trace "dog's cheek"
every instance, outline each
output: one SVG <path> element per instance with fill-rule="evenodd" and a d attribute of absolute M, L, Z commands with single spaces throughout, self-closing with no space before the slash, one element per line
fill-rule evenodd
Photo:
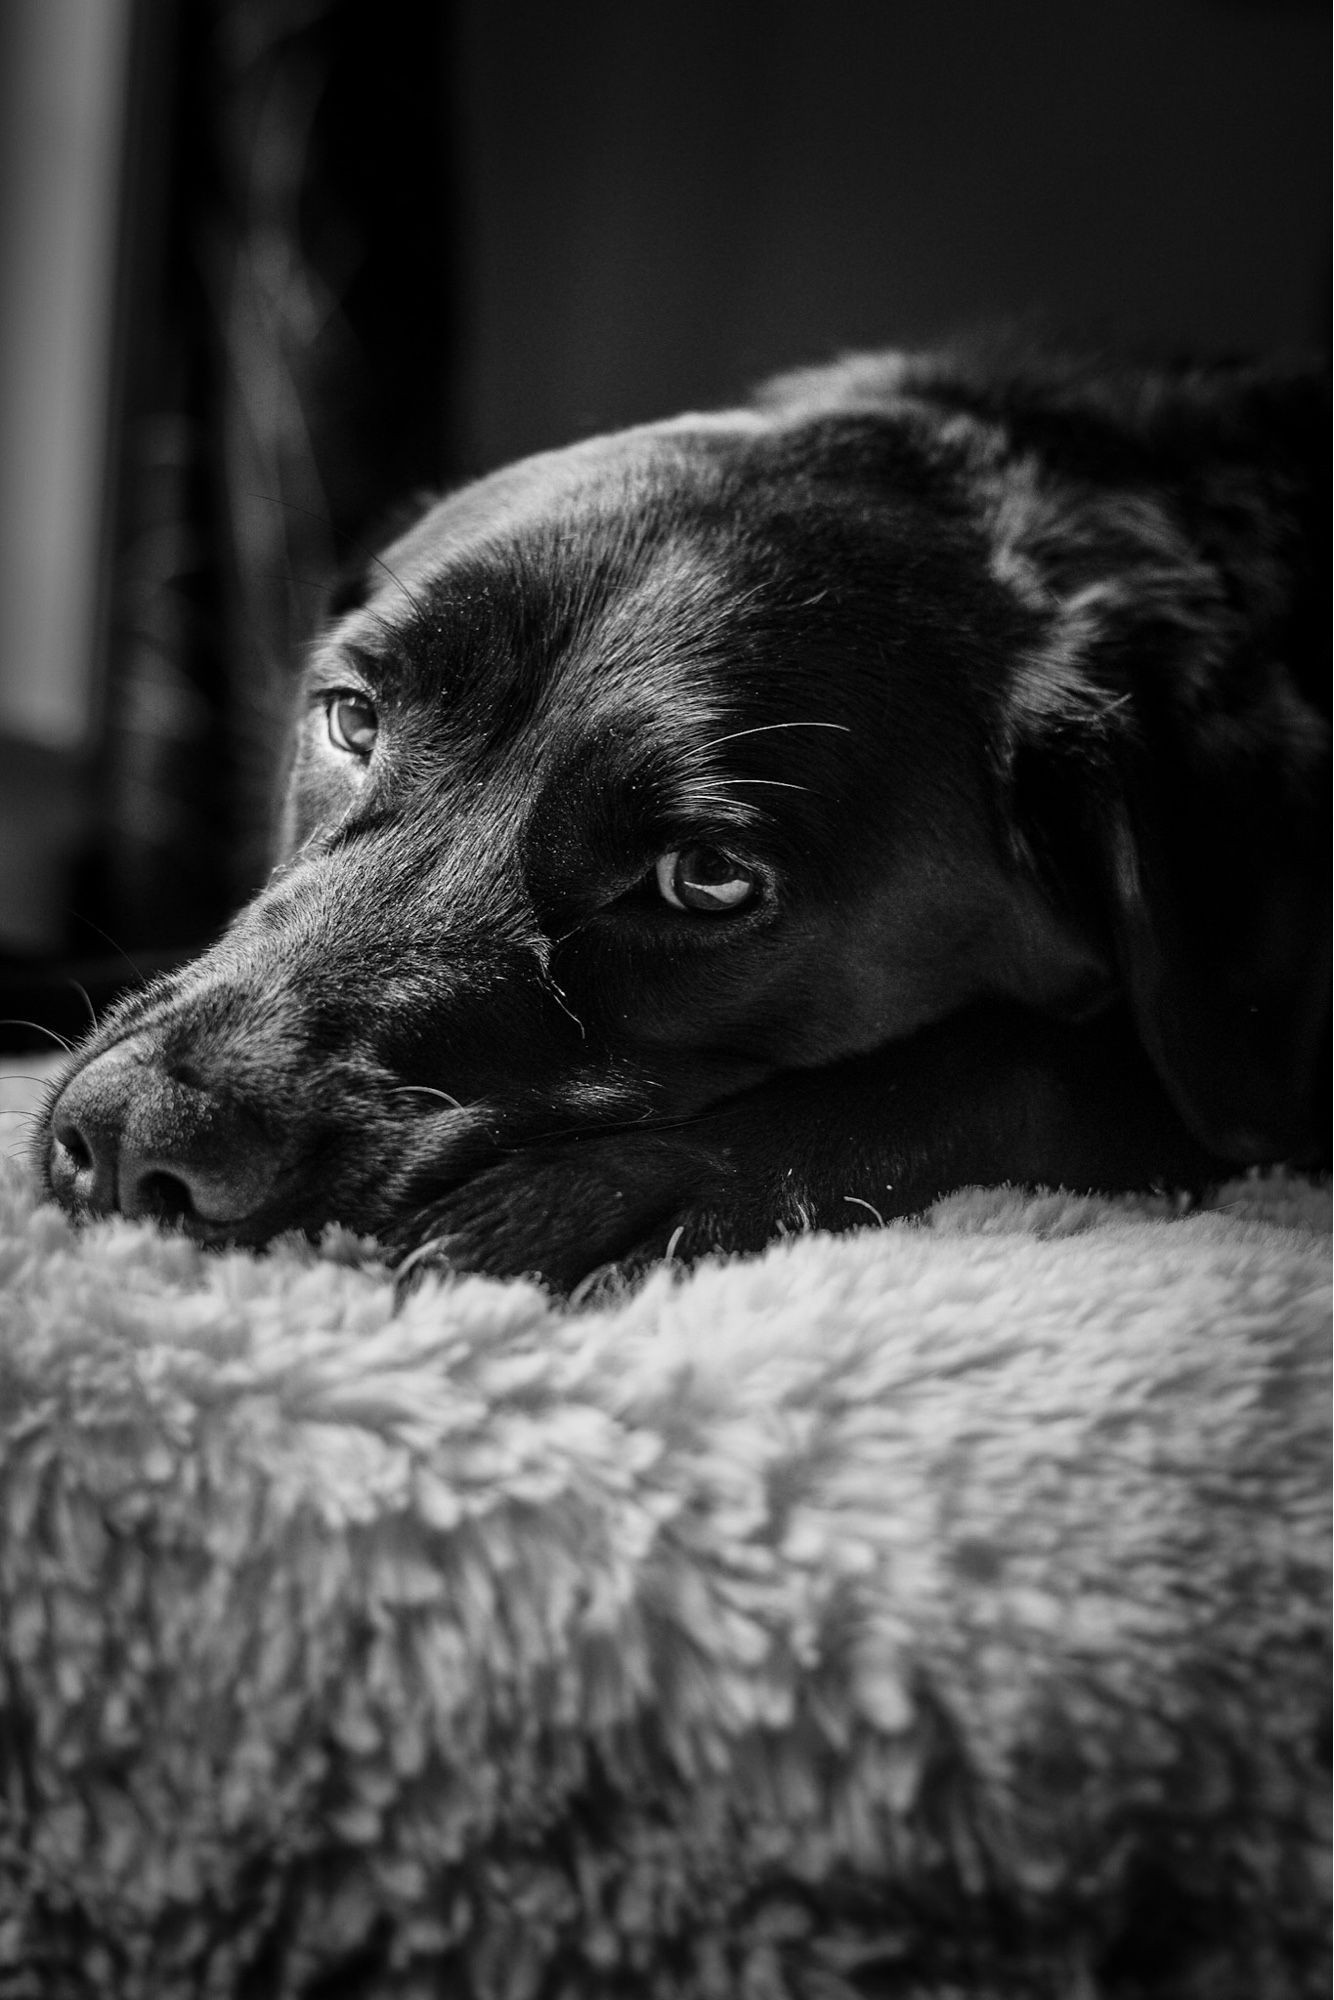
<path fill-rule="evenodd" d="M 649 964 L 640 980 L 607 981 L 614 1004 L 597 1006 L 595 1018 L 602 1040 L 634 1070 L 653 1079 L 651 1107 L 656 1116 L 689 1117 L 713 1103 L 763 1082 L 776 1066 L 768 1045 L 776 1037 L 781 1044 L 792 1031 L 792 1006 L 786 966 L 756 965 L 744 947 L 734 953 L 710 952 L 697 963 Z"/>
<path fill-rule="evenodd" d="M 313 732 L 315 724 L 306 717 L 296 730 L 290 744 L 289 767 L 279 818 L 276 861 L 289 861 L 320 827 L 333 823 L 344 813 L 357 789 L 348 761 L 320 754 Z"/>
<path fill-rule="evenodd" d="M 920 1009 L 902 1009 L 905 1025 L 897 1026 L 894 1010 L 881 1005 L 882 977 L 865 981 L 858 955 L 841 940 L 822 937 L 808 948 L 803 945 L 760 962 L 705 968 L 705 977 L 673 980 L 636 997 L 622 1012 L 622 1034 L 626 1047 L 660 1079 L 663 1095 L 656 1108 L 671 1115 L 690 1115 L 723 1098 L 761 1084 L 777 1070 L 818 1065 L 880 1044 L 891 1032 L 905 1032 L 919 1024 Z"/>
<path fill-rule="evenodd" d="M 947 909 L 939 920 L 911 905 L 902 921 L 888 921 L 873 894 L 848 892 L 826 903 L 812 904 L 759 936 L 710 941 L 710 948 L 655 967 L 652 979 L 619 982 L 617 1028 L 624 1045 L 659 1074 L 672 1102 L 661 1107 L 679 1116 L 759 1083 L 778 1069 L 811 1067 L 861 1053 L 912 1032 L 975 997 L 969 983 L 968 950 L 985 918 L 969 908 Z"/>

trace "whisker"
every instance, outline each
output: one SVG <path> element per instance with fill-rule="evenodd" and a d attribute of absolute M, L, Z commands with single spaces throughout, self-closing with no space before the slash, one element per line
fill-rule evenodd
<path fill-rule="evenodd" d="M 87 990 L 80 981 L 72 976 L 68 976 L 68 983 L 72 985 L 82 998 L 88 1011 L 91 1030 L 95 1031 L 98 1025 L 96 1012 Z"/>
<path fill-rule="evenodd" d="M 736 815 L 763 816 L 763 808 L 751 807 L 725 794 L 700 789 L 692 784 L 682 788 L 681 797 L 683 803 L 690 808 L 713 807 Z"/>
<path fill-rule="evenodd" d="M 545 975 L 543 983 L 546 989 L 555 1000 L 557 1005 L 578 1028 L 582 1039 L 587 1040 L 587 1031 L 585 1025 L 569 1005 L 562 990 L 548 971 Z"/>
<path fill-rule="evenodd" d="M 580 920 L 564 933 L 557 936 L 551 940 L 551 947 L 553 951 L 572 938 L 581 935 L 589 929 L 592 921 L 592 917 L 587 917 Z"/>
<path fill-rule="evenodd" d="M 601 1266 L 588 1273 L 570 1292 L 567 1301 L 567 1308 L 571 1313 L 580 1310 L 601 1282 L 605 1280 L 606 1272 Z"/>
<path fill-rule="evenodd" d="M 253 573 L 267 582 L 276 583 L 296 583 L 314 596 L 318 596 L 326 590 L 328 585 L 328 577 L 308 575 L 297 570 L 289 561 L 271 566 L 257 565 Z"/>
<path fill-rule="evenodd" d="M 419 616 L 424 619 L 427 615 L 425 605 L 388 566 L 381 556 L 357 538 L 336 530 L 326 513 L 283 496 L 253 492 L 249 497 L 254 500 L 281 508 L 319 522 L 335 542 L 340 542 L 355 556 L 378 566 L 403 594 Z"/>
<path fill-rule="evenodd" d="M 73 1053 L 75 1044 L 43 1024 L 18 1017 L 8 1017 L 0 1021 L 0 1027 L 21 1026 L 47 1036 L 67 1053 Z"/>
<path fill-rule="evenodd" d="M 881 1227 L 885 1227 L 885 1219 L 878 1209 L 868 1202 L 861 1198 L 849 1195 L 844 1195 L 842 1200 L 852 1204 L 862 1206 L 873 1216 Z"/>
<path fill-rule="evenodd" d="M 343 542 L 356 555 L 369 555 L 369 549 L 355 537 L 335 529 L 326 511 L 294 500 L 286 496 L 252 491 L 243 496 L 248 500 L 275 506 L 287 512 L 301 515 L 320 524 L 334 540 Z"/>
<path fill-rule="evenodd" d="M 846 733 L 853 733 L 850 726 L 832 722 L 811 720 L 783 722 L 756 726 L 735 731 L 699 746 L 700 752 L 706 752 L 727 743 L 758 734 L 797 728 L 816 728 L 837 730 Z"/>
<path fill-rule="evenodd" d="M 810 792 L 811 787 L 786 781 L 762 778 L 729 777 L 723 781 L 732 786 L 765 786 L 796 790 L 802 792 Z"/>
<path fill-rule="evenodd" d="M 395 1269 L 396 1294 L 406 1292 L 405 1282 L 414 1271 L 431 1259 L 439 1256 L 447 1247 L 449 1241 L 448 1234 L 429 1238 L 401 1258 Z"/>
<path fill-rule="evenodd" d="M 17 1154 L 10 1153 L 9 1158 L 27 1158 L 33 1136 L 41 1124 L 42 1113 L 39 1109 L 30 1111 L 10 1111 L 4 1115 L 12 1118 L 25 1129 L 25 1136 L 21 1143 L 21 1151 Z"/>
<path fill-rule="evenodd" d="M 395 1087 L 392 1094 L 422 1094 L 441 1100 L 451 1107 L 462 1112 L 468 1108 L 451 1094 L 436 1087 L 419 1085 Z"/>
<path fill-rule="evenodd" d="M 424 600 L 420 599 L 387 564 L 379 554 L 372 554 L 371 560 L 390 580 L 402 593 L 412 607 L 418 618 L 425 623 L 428 615 Z"/>
<path fill-rule="evenodd" d="M 108 932 L 95 922 L 78 912 L 71 909 L 68 914 L 102 937 L 111 947 L 130 967 L 141 984 L 147 983 L 147 977 L 139 966 Z"/>

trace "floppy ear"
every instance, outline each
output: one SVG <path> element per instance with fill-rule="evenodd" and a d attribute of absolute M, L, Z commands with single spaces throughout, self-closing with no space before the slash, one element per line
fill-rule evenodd
<path fill-rule="evenodd" d="M 1085 593 L 1078 609 L 1089 643 L 1083 657 L 1094 684 L 1110 692 L 1098 730 L 1028 744 L 1026 797 L 1043 811 L 1059 800 L 1061 825 L 1035 829 L 1033 845 L 1070 854 L 1072 838 L 1143 1042 L 1184 1121 L 1212 1151 L 1239 1162 L 1316 1158 L 1326 1144 L 1330 1024 L 1329 933 L 1329 729 L 1281 665 L 1180 602 L 1168 605 L 1129 585 L 1103 585 Z"/>

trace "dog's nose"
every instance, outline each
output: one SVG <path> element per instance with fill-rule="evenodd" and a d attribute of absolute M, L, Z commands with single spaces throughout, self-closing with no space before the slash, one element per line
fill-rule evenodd
<path fill-rule="evenodd" d="M 143 1044 L 132 1039 L 93 1059 L 70 1080 L 53 1105 L 48 1166 L 52 1187 L 65 1206 L 89 1211 L 202 1225 L 210 1232 L 246 1222 L 261 1209 L 277 1174 L 277 1156 L 253 1120 L 215 1094 L 173 1077 Z"/>

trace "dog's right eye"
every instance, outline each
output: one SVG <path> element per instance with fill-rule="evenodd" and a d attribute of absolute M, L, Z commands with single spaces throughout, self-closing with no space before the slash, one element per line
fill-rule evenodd
<path fill-rule="evenodd" d="M 660 856 L 654 867 L 657 887 L 664 900 L 679 909 L 718 914 L 738 910 L 753 901 L 758 887 L 755 874 L 722 850 L 701 843 L 680 850 L 672 850 Z"/>
<path fill-rule="evenodd" d="M 378 719 L 372 703 L 360 693 L 339 689 L 325 696 L 324 700 L 329 740 L 335 749 L 364 760 L 370 756 L 378 733 Z"/>

